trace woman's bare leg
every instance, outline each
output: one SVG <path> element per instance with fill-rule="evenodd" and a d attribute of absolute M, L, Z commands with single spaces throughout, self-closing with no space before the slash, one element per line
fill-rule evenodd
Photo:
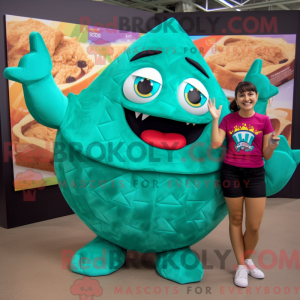
<path fill-rule="evenodd" d="M 238 265 L 240 265 L 244 264 L 244 242 L 242 229 L 243 215 L 243 204 L 244 196 L 233 198 L 225 197 L 229 213 L 229 229 L 230 237 L 232 245 L 237 261 Z"/>
<path fill-rule="evenodd" d="M 266 201 L 266 197 L 258 198 L 251 198 L 245 197 L 246 219 L 246 230 L 244 234 L 244 244 L 245 254 L 245 259 L 251 258 L 252 253 L 256 246 L 259 238 L 259 230 L 263 215 Z"/>

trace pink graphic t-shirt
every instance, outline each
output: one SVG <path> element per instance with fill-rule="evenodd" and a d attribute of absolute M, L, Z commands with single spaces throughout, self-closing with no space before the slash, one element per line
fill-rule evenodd
<path fill-rule="evenodd" d="M 228 114 L 224 117 L 218 127 L 226 132 L 227 142 L 227 151 L 223 162 L 237 167 L 254 168 L 260 167 L 264 165 L 262 149 L 263 151 L 263 136 L 274 131 L 272 125 L 268 116 L 260 114 L 256 112 L 252 117 L 246 118 L 240 116 L 238 112 Z"/>

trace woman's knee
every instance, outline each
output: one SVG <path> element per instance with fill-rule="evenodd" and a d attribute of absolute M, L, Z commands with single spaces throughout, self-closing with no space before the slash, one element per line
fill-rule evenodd
<path fill-rule="evenodd" d="M 230 216 L 230 224 L 234 226 L 241 226 L 242 224 L 243 219 L 243 215 L 239 213 L 235 213 L 237 214 L 232 214 L 234 215 Z"/>
<path fill-rule="evenodd" d="M 249 225 L 246 227 L 246 231 L 247 231 L 252 235 L 254 236 L 259 234 L 259 226 L 260 228 L 259 224 L 255 224 L 257 225 Z"/>

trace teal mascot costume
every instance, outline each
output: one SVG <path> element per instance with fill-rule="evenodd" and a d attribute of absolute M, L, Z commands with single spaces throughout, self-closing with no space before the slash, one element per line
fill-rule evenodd
<path fill-rule="evenodd" d="M 5 68 L 4 74 L 5 78 L 22 83 L 26 104 L 32 116 L 40 123 L 48 127 L 58 129 L 55 144 L 55 170 L 62 194 L 72 209 L 98 237 L 76 252 L 72 259 L 71 268 L 74 272 L 89 276 L 108 275 L 123 266 L 127 249 L 145 253 L 156 252 L 156 269 L 161 276 L 182 284 L 200 281 L 203 275 L 203 266 L 190 247 L 205 237 L 224 219 L 228 212 L 220 184 L 220 170 L 226 149 L 226 142 L 218 149 L 211 149 L 212 118 L 207 107 L 208 98 L 216 98 L 216 107 L 223 106 L 221 118 L 230 113 L 228 100 L 201 54 L 189 50 L 196 47 L 175 18 L 170 18 L 141 37 L 114 61 L 85 89 L 78 95 L 70 93 L 65 97 L 55 83 L 51 74 L 52 64 L 48 51 L 40 34 L 34 31 L 30 35 L 30 52 L 21 59 L 18 67 Z M 283 188 L 292 176 L 300 160 L 300 150 L 291 150 L 284 136 L 280 136 L 280 142 L 271 159 L 265 162 L 267 195 L 275 194 Z M 278 93 L 278 88 L 271 85 L 267 77 L 261 74 L 262 60 L 255 60 L 244 80 L 252 82 L 258 88 L 259 98 L 254 110 L 265 115 L 268 99 Z M 87 267 L 87 257 L 92 263 Z"/>

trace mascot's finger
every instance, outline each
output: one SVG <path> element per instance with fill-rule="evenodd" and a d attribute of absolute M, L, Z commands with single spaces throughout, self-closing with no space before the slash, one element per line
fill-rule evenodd
<path fill-rule="evenodd" d="M 252 64 L 248 72 L 247 71 L 247 75 L 261 74 L 262 64 L 263 66 L 263 61 L 260 59 L 256 59 Z"/>
<path fill-rule="evenodd" d="M 40 33 L 38 32 L 34 31 L 32 32 L 31 32 L 29 36 L 30 52 L 48 52 L 48 50 L 42 37 Z"/>
<path fill-rule="evenodd" d="M 300 150 L 292 150 L 292 152 L 293 158 L 297 165 L 300 163 Z"/>
<path fill-rule="evenodd" d="M 278 94 L 279 92 L 279 91 L 278 87 L 277 87 L 273 85 L 271 85 L 270 88 L 270 98 Z"/>
<path fill-rule="evenodd" d="M 9 67 L 5 69 L 3 75 L 4 73 L 4 77 L 10 80 L 17 81 L 15 82 L 23 83 L 24 81 L 24 77 L 25 73 L 23 68 L 17 67 Z"/>

